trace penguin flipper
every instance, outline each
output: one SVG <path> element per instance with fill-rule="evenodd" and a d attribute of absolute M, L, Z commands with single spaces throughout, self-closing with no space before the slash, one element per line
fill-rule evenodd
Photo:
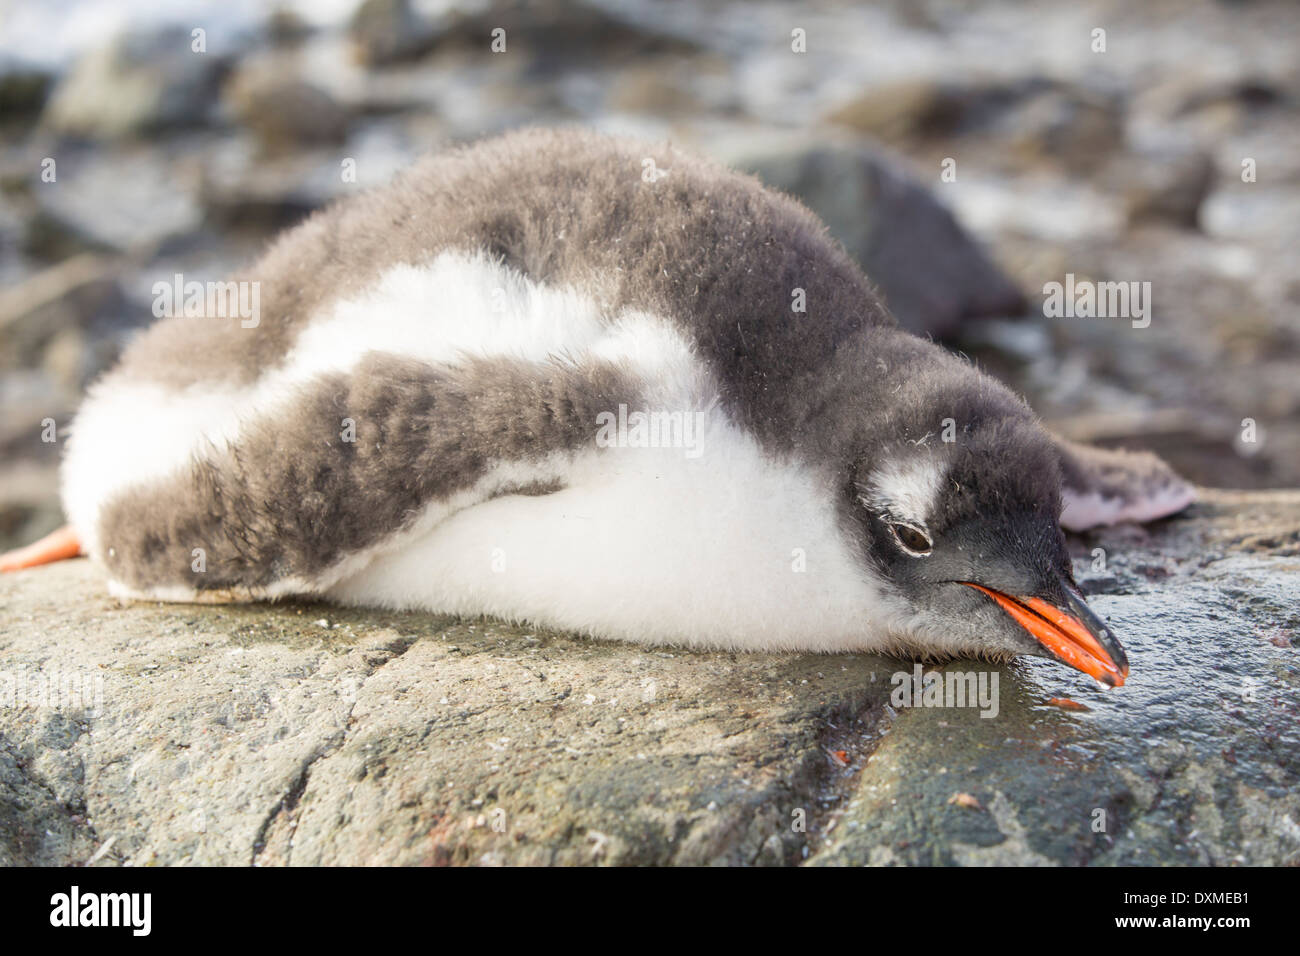
<path fill-rule="evenodd" d="M 189 602 L 242 601 L 323 593 L 347 571 L 355 571 L 403 535 L 502 492 L 505 484 L 546 484 L 548 461 L 592 444 L 598 411 L 637 399 L 636 385 L 615 362 L 538 362 L 501 358 L 469 358 L 454 367 L 372 350 L 349 372 L 327 374 L 302 387 L 290 403 L 268 407 L 245 422 L 237 437 L 196 454 L 187 467 L 113 496 L 99 508 L 94 558 L 109 571 L 111 592 L 122 597 Z"/>
<path fill-rule="evenodd" d="M 1145 523 L 1180 512 L 1196 499 L 1195 488 L 1175 473 L 1171 467 L 1151 452 L 1100 448 L 1057 438 L 1063 481 L 1063 508 L 1061 523 L 1067 530 L 1076 531 L 1124 522 Z"/>

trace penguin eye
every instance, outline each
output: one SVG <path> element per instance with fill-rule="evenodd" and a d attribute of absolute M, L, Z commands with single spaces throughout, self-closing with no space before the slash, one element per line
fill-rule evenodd
<path fill-rule="evenodd" d="M 913 556 L 926 556 L 932 551 L 933 544 L 928 534 L 923 530 L 912 525 L 898 522 L 890 522 L 889 527 L 891 532 L 902 549 Z"/>

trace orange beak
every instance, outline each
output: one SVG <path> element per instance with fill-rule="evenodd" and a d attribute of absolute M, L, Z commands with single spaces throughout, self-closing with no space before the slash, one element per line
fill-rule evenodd
<path fill-rule="evenodd" d="M 1122 687 L 1129 672 L 1128 662 L 1121 646 L 1079 598 L 1070 595 L 1070 601 L 1079 616 L 1074 616 L 1037 597 L 1017 598 L 972 582 L 960 582 L 987 595 L 1059 660 L 1111 687 Z"/>

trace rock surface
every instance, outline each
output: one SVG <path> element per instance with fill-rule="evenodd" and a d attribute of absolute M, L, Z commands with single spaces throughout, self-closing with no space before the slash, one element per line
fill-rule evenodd
<path fill-rule="evenodd" d="M 119 604 L 105 595 L 97 571 L 83 560 L 0 577 L 0 864 L 620 864 L 643 863 L 811 864 L 1294 864 L 1300 857 L 1300 670 L 1294 644 L 1300 637 L 1300 492 L 1210 492 L 1191 512 L 1148 529 L 1117 527 L 1073 541 L 1079 578 L 1128 646 L 1133 672 L 1126 687 L 1103 695 L 1075 672 L 1039 659 L 998 667 L 961 660 L 941 668 L 998 677 L 995 717 L 969 707 L 892 707 L 893 674 L 913 672 L 913 663 L 870 655 L 744 655 L 641 648 L 496 623 L 296 604 L 238 607 Z M 1046 703 L 1070 697 L 1087 711 Z"/>

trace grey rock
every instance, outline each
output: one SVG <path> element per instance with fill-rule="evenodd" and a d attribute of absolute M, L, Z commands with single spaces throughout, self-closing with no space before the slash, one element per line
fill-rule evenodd
<path fill-rule="evenodd" d="M 0 739 L 17 764 L 1 815 L 18 862 L 76 862 L 87 850 L 68 821 L 76 808 L 99 843 L 115 839 L 103 862 L 162 863 L 624 863 L 798 861 L 803 837 L 790 827 L 797 809 L 815 823 L 829 763 L 820 743 L 823 724 L 872 720 L 871 674 L 885 672 L 879 659 L 685 653 L 632 647 L 500 625 L 314 606 L 207 608 L 153 605 L 117 606 L 88 565 L 75 562 L 3 578 L 0 694 L 17 687 L 0 710 Z M 81 729 L 55 758 L 37 765 L 55 716 Z M 42 673 L 51 684 L 88 689 L 47 706 L 36 706 Z M 65 836 L 32 851 L 45 829 Z"/>
<path fill-rule="evenodd" d="M 798 197 L 816 213 L 874 281 L 902 325 L 916 333 L 944 337 L 956 333 L 964 319 L 1015 316 L 1025 309 L 1025 300 L 1020 290 L 1004 275 L 943 204 L 878 151 L 866 146 L 823 139 L 814 146 L 801 137 L 798 143 L 723 147 L 723 159 L 755 174 L 767 184 Z"/>
<path fill-rule="evenodd" d="M 246 607 L 117 604 L 85 561 L 0 577 L 0 854 L 6 864 L 99 864 L 858 864 L 1294 863 L 1300 856 L 1300 769 L 1294 583 L 1300 557 L 1300 492 L 1214 493 L 1188 515 L 1145 530 L 1122 526 L 1075 541 L 1078 570 L 1129 648 L 1133 671 L 1126 687 L 1104 695 L 1061 666 L 1034 659 L 1000 667 L 957 661 L 944 668 L 998 673 L 998 716 L 983 719 L 975 709 L 891 707 L 892 676 L 915 665 L 876 656 L 700 653 L 630 646 L 500 624 L 289 603 Z M 1070 697 L 1091 710 L 1064 710 L 1045 702 Z M 1091 572 L 1096 547 L 1105 551 L 1105 569 Z"/>

